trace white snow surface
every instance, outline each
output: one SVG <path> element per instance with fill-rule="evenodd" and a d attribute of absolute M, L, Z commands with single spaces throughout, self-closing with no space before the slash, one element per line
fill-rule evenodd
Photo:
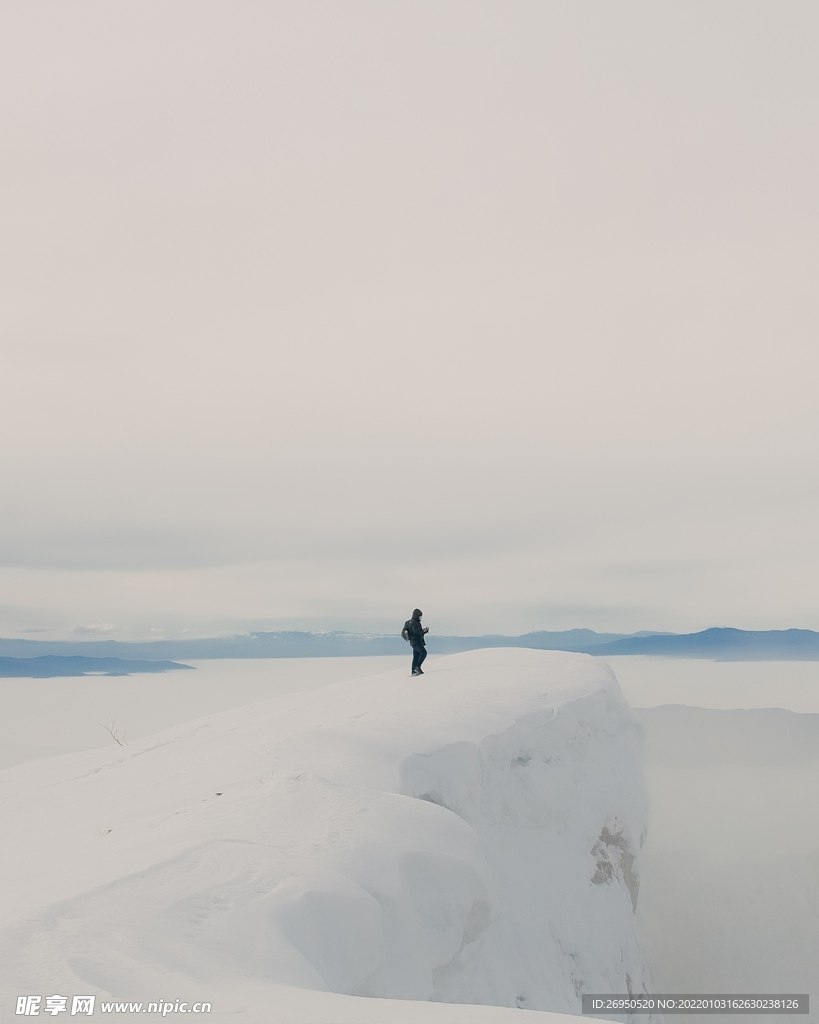
<path fill-rule="evenodd" d="M 634 914 L 647 809 L 640 767 L 639 728 L 608 666 L 584 655 L 500 648 L 439 658 L 424 677 L 410 678 L 406 668 L 226 711 L 129 744 L 29 762 L 0 772 L 4 850 L 1 946 L 3 1003 L 24 992 L 93 993 L 118 1000 L 213 999 L 212 1021 L 505 1020 L 508 1011 L 383 1000 L 461 1002 L 579 1014 L 581 991 L 617 992 L 649 988 Z"/>

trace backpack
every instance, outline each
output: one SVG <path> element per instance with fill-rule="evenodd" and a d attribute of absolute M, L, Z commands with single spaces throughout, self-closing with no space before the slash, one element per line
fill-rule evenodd
<path fill-rule="evenodd" d="M 410 625 L 411 620 L 407 620 L 405 623 L 400 635 L 405 641 L 409 641 L 409 636 L 408 629 Z"/>

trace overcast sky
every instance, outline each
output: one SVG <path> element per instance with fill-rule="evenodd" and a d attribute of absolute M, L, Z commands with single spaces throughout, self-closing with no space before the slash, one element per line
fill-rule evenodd
<path fill-rule="evenodd" d="M 416 604 L 435 633 L 518 632 L 539 628 L 656 629 L 819 627 L 818 353 L 819 7 L 812 2 L 335 2 L 28 2 L 0 7 L 0 635 L 150 637 L 264 628 L 397 629 Z"/>

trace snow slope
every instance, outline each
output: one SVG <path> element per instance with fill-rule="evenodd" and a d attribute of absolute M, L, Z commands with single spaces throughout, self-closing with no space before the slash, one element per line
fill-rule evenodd
<path fill-rule="evenodd" d="M 111 723 L 120 736 L 126 733 L 129 743 L 195 719 L 284 694 L 319 688 L 337 682 L 383 673 L 406 663 L 406 657 L 371 657 L 214 660 L 191 662 L 197 671 L 161 675 L 139 673 L 127 676 L 87 676 L 68 679 L 13 679 L 0 677 L 0 770 L 26 761 L 111 745 L 112 740 L 105 726 Z"/>
<path fill-rule="evenodd" d="M 403 669 L 230 710 L 128 745 L 30 762 L 0 773 L 3 835 L 16 837 L 4 854 L 1 950 L 3 1003 L 22 993 L 92 993 L 127 1000 L 213 998 L 215 1020 L 440 1020 L 437 1009 L 326 994 L 473 1003 L 579 1013 L 579 991 L 635 991 L 648 986 L 634 917 L 647 806 L 640 776 L 638 728 L 608 667 L 588 656 L 503 648 L 443 657 L 419 680 Z M 452 1009 L 445 1019 L 503 1020 L 506 1013 L 475 1008 L 473 1018 Z"/>

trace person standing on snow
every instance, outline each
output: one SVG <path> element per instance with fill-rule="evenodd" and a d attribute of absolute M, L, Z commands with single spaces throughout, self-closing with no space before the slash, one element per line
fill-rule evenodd
<path fill-rule="evenodd" d="M 406 622 L 402 631 L 402 636 L 410 642 L 413 651 L 412 668 L 412 676 L 424 674 L 420 667 L 427 655 L 424 636 L 430 629 L 421 625 L 422 611 L 416 608 L 412 614 L 412 618 Z"/>

